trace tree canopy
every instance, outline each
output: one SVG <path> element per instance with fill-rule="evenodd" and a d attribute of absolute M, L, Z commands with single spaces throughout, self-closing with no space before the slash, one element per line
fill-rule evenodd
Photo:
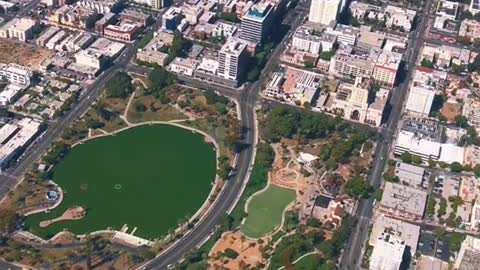
<path fill-rule="evenodd" d="M 107 95 L 110 97 L 119 98 L 125 98 L 134 90 L 133 86 L 131 82 L 131 77 L 125 72 L 118 72 L 107 83 L 106 88 Z"/>

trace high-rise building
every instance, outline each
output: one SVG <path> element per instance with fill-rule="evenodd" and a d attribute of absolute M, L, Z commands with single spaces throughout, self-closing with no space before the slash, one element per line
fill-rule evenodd
<path fill-rule="evenodd" d="M 273 21 L 274 14 L 274 6 L 270 3 L 265 2 L 261 2 L 252 6 L 246 14 L 242 18 L 240 35 L 239 36 L 240 38 L 250 42 L 257 43 L 261 43 L 265 39 L 272 27 L 271 25 Z"/>
<path fill-rule="evenodd" d="M 229 80 L 238 80 L 241 78 L 245 68 L 248 57 L 246 49 L 247 45 L 239 40 L 234 38 L 230 38 L 222 47 L 219 53 L 218 60 L 219 62 L 218 75 L 223 78 Z"/>
<path fill-rule="evenodd" d="M 389 234 L 381 234 L 377 240 L 371 256 L 370 265 L 369 270 L 397 270 L 400 268 L 405 250 L 405 242 Z"/>
<path fill-rule="evenodd" d="M 329 25 L 332 21 L 336 21 L 337 17 L 341 10 L 341 0 L 312 0 L 310 8 L 309 17 L 309 21 L 325 25 Z"/>
<path fill-rule="evenodd" d="M 462 245 L 456 260 L 455 263 L 454 268 L 460 270 L 475 270 L 479 268 L 480 262 L 480 239 L 467 235 L 465 239 L 462 243 Z"/>

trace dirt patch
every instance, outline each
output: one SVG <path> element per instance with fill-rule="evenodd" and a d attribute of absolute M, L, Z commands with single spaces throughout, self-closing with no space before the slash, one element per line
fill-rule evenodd
<path fill-rule="evenodd" d="M 251 240 L 245 237 L 239 232 L 228 232 L 221 237 L 211 251 L 209 255 L 209 269 L 227 269 L 231 270 L 242 269 L 250 269 L 256 267 L 260 264 L 266 264 L 266 259 L 263 258 L 261 250 L 265 247 L 267 241 L 261 240 Z M 237 257 L 232 259 L 225 256 L 225 250 L 230 249 L 238 253 Z"/>
<path fill-rule="evenodd" d="M 20 65 L 29 67 L 35 69 L 39 69 L 40 64 L 46 59 L 53 57 L 53 52 L 42 48 L 38 48 L 28 44 L 21 42 L 13 40 L 5 39 L 0 39 L 0 63 L 16 63 Z"/>
<path fill-rule="evenodd" d="M 461 107 L 459 104 L 455 103 L 451 103 L 447 102 L 447 104 L 446 102 L 442 108 L 441 113 L 441 114 L 447 118 L 448 122 L 452 122 L 455 121 L 456 116 L 460 115 L 461 113 Z"/>

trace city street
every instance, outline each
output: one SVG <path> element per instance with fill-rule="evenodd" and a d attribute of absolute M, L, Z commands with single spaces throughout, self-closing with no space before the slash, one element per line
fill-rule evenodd
<path fill-rule="evenodd" d="M 391 145 L 394 140 L 394 135 L 398 126 L 411 79 L 415 68 L 415 64 L 424 41 L 428 20 L 422 19 L 412 33 L 407 50 L 406 58 L 407 74 L 406 78 L 395 89 L 391 98 L 391 102 L 392 110 L 386 126 L 382 133 L 382 138 L 377 144 L 372 168 L 370 174 L 370 183 L 376 190 L 381 186 L 383 170 L 391 149 Z M 368 229 L 372 221 L 374 205 L 374 197 L 359 202 L 356 214 L 358 221 L 356 226 L 353 231 L 342 257 L 340 264 L 340 269 L 350 270 L 355 269 L 361 269 L 360 265 L 368 234 Z M 425 5 L 425 10 L 430 10 L 432 5 L 433 0 L 428 0 Z"/>

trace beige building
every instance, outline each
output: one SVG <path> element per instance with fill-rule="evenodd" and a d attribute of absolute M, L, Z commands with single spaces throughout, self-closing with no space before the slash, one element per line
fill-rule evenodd
<path fill-rule="evenodd" d="M 36 20 L 25 18 L 17 19 L 19 18 L 14 18 L 3 26 L 0 30 L 0 37 L 4 38 L 17 39 L 21 41 L 25 41 L 33 38 L 33 32 L 34 28 L 37 24 Z"/>
<path fill-rule="evenodd" d="M 395 82 L 397 73 L 399 68 L 402 57 L 402 55 L 398 53 L 386 51 L 383 51 L 379 56 L 375 65 L 373 73 L 373 77 L 375 81 L 384 86 L 393 87 Z"/>
<path fill-rule="evenodd" d="M 383 195 L 379 205 L 379 211 L 387 215 L 414 220 L 422 220 L 426 203 L 427 193 L 419 189 L 401 185 L 396 183 L 386 182 L 385 185 Z"/>

